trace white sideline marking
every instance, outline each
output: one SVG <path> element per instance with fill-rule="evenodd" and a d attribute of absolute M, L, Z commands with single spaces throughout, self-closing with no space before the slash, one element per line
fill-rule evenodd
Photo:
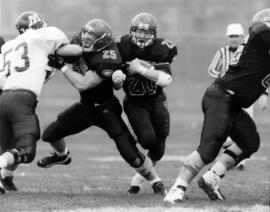
<path fill-rule="evenodd" d="M 105 157 L 91 157 L 87 158 L 88 161 L 103 162 L 121 162 L 124 160 L 119 156 L 109 156 Z M 187 155 L 183 156 L 179 155 L 167 155 L 162 158 L 162 161 L 169 161 L 182 162 L 186 159 Z M 248 159 L 251 161 L 258 161 L 269 162 L 269 158 L 265 156 L 255 156 Z"/>
<path fill-rule="evenodd" d="M 248 207 L 233 206 L 231 207 L 222 207 L 218 208 L 210 207 L 201 208 L 201 209 L 189 207 L 181 207 L 181 203 L 178 207 L 176 206 L 168 208 L 169 207 L 146 207 L 142 208 L 136 207 L 113 207 L 93 208 L 95 209 L 87 208 L 81 208 L 69 210 L 60 210 L 61 211 L 72 212 L 70 211 L 81 212 L 180 212 L 178 211 L 185 212 L 212 212 L 225 211 L 232 212 L 236 211 L 255 212 L 253 211 L 260 212 L 269 212 L 269 207 L 267 206 L 259 205 L 255 205 Z M 52 210 L 54 212 L 59 212 L 59 210 Z"/>

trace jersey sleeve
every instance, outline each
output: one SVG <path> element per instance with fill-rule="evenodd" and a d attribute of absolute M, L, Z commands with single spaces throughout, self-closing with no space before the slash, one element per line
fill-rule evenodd
<path fill-rule="evenodd" d="M 208 68 L 208 71 L 209 75 L 213 77 L 213 78 L 217 78 L 222 75 L 222 71 L 221 56 L 220 50 L 218 50 L 215 54 Z"/>
<path fill-rule="evenodd" d="M 47 48 L 49 50 L 49 54 L 54 54 L 55 51 L 61 46 L 69 43 L 69 41 L 67 37 L 64 33 L 64 32 L 59 29 L 55 27 L 47 27 L 43 29 L 45 30 L 40 30 L 41 38 L 42 39 L 44 40 L 44 44 Z"/>
<path fill-rule="evenodd" d="M 6 73 L 4 71 L 4 67 L 3 66 L 4 62 L 3 61 L 3 57 L 1 53 L 0 56 L 0 88 L 1 90 L 6 80 Z"/>

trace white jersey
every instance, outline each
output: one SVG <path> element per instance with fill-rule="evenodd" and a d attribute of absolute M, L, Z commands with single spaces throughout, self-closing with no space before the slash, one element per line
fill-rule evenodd
<path fill-rule="evenodd" d="M 2 89 L 4 84 L 6 80 L 6 76 L 5 71 L 4 73 L 2 66 L 3 68 L 3 58 L 1 53 L 0 55 L 0 89 Z"/>
<path fill-rule="evenodd" d="M 3 45 L 2 49 L 4 68 L 7 78 L 2 90 L 12 89 L 10 90 L 21 89 L 25 89 L 29 90 L 33 92 L 38 96 L 39 96 L 43 86 L 45 80 L 46 74 L 46 70 L 48 59 L 48 54 L 54 54 L 57 49 L 62 45 L 69 43 L 69 42 L 65 34 L 59 29 L 55 27 L 47 27 L 34 30 L 29 30 Z"/>

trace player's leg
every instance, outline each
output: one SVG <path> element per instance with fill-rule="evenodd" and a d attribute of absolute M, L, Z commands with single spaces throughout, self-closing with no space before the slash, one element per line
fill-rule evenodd
<path fill-rule="evenodd" d="M 8 123 L 10 122 L 5 121 L 5 119 L 3 115 L 6 115 L 1 113 L 3 113 L 3 111 L 2 109 L 4 108 L 1 103 L 1 100 L 0 101 L 0 147 L 1 155 L 6 152 L 6 150 L 10 149 L 11 146 L 12 148 L 15 146 L 12 141 L 13 141 L 12 131 L 11 129 L 11 125 Z M 1 179 L 0 184 L 0 194 L 4 194 L 5 192 L 4 186 Z M 4 169 L 6 168 L 1 168 L 1 173 Z M 10 146 L 11 142 L 13 144 Z M 1 96 L 0 98 L 1 99 Z"/>
<path fill-rule="evenodd" d="M 170 115 L 167 107 L 167 103 L 164 101 L 157 101 L 155 102 L 154 102 L 149 105 L 149 109 L 151 112 L 152 121 L 155 132 L 156 137 L 156 141 L 153 146 L 149 149 L 149 155 L 152 160 L 156 162 L 160 160 L 163 156 L 165 152 L 165 143 L 170 131 Z"/>
<path fill-rule="evenodd" d="M 118 100 L 114 98 L 114 99 L 101 107 L 96 109 L 95 116 L 96 114 L 96 119 L 95 125 L 96 125 L 105 130 L 108 134 L 114 141 L 119 152 L 123 159 L 141 175 L 148 181 L 153 185 L 156 185 L 161 183 L 160 179 L 154 170 L 153 165 L 150 159 L 146 156 L 139 152 L 136 146 L 136 142 L 129 131 L 126 125 L 121 117 L 121 113 L 122 111 L 121 106 Z M 162 194 L 166 193 L 165 192 L 165 188 L 162 183 L 163 187 Z"/>
<path fill-rule="evenodd" d="M 254 105 L 251 105 L 251 106 L 245 109 L 244 110 L 249 114 L 252 119 L 254 119 Z M 244 170 L 246 165 L 247 159 L 242 160 L 241 162 L 237 164 L 236 168 L 239 170 Z"/>
<path fill-rule="evenodd" d="M 144 101 L 144 103 L 132 100 L 126 99 L 125 98 L 124 105 L 124 109 L 127 116 L 130 124 L 134 132 L 137 137 L 138 142 L 144 149 L 149 150 L 153 148 L 153 147 L 156 143 L 157 139 L 155 134 L 155 130 L 152 121 L 152 117 L 149 110 L 148 106 Z M 145 180 L 140 174 L 136 173 L 132 178 L 130 187 L 129 187 L 127 192 L 130 194 L 136 194 L 140 191 L 140 187 L 142 186 L 145 181 Z M 154 165 L 156 164 L 154 160 L 151 157 L 148 151 L 148 155 L 151 159 Z"/>
<path fill-rule="evenodd" d="M 6 168 L 1 169 L 1 173 L 0 176 L 1 182 L 4 188 L 8 191 L 17 191 L 18 189 L 16 185 L 15 185 L 13 181 L 14 177 L 14 173 L 16 170 L 18 166 L 19 165 L 12 165 L 14 166 L 10 166 Z"/>
<path fill-rule="evenodd" d="M 36 143 L 40 136 L 39 120 L 35 113 L 35 109 L 37 104 L 36 95 L 30 91 L 24 90 L 18 90 L 10 92 L 4 92 L 1 97 L 8 103 L 5 108 L 7 115 L 8 119 L 10 122 L 12 128 L 14 143 L 15 141 L 15 147 L 7 151 L 0 156 L 0 168 L 6 168 L 10 166 L 22 163 L 29 163 L 33 161 L 35 157 L 36 151 Z"/>
<path fill-rule="evenodd" d="M 125 99 L 123 104 L 125 113 L 126 114 L 130 124 L 137 138 L 138 143 L 144 148 L 142 149 L 148 150 L 153 147 L 156 141 L 156 139 L 155 130 L 152 122 L 152 118 L 146 103 L 134 100 L 126 99 Z"/>
<path fill-rule="evenodd" d="M 15 165 L 16 164 L 9 166 L 0 170 L 0 179 L 3 186 L 7 191 L 17 191 L 18 189 L 16 185 L 15 185 L 13 181 L 14 177 L 14 173 L 18 166 L 17 164 Z M 4 132 L 6 135 L 7 140 L 5 138 L 3 139 L 2 140 L 0 136 L 1 141 L 7 141 L 9 142 L 2 142 L 1 149 L 0 147 L 1 153 L 1 154 L 10 149 L 14 148 L 15 146 L 15 144 L 12 133 L 10 128 L 8 127 L 9 128 L 5 128 Z M 4 129 L 0 127 L 0 131 L 2 131 Z M 0 121 L 0 126 L 3 126 L 1 122 Z"/>
<path fill-rule="evenodd" d="M 185 191 L 190 183 L 194 178 L 201 170 L 205 165 L 211 163 L 217 156 L 222 146 L 228 135 L 229 128 L 231 123 L 233 119 L 231 113 L 231 99 L 225 92 L 221 90 L 216 86 L 212 84 L 207 90 L 203 98 L 203 103 L 202 101 L 204 116 L 204 120 L 201 135 L 200 143 L 196 151 L 195 151 L 188 156 L 185 161 L 172 188 L 164 199 L 164 201 L 172 203 L 178 202 L 183 200 L 184 195 Z M 211 193 L 216 193 L 216 196 L 221 198 L 220 192 L 217 187 L 216 187 L 211 190 Z M 201 183 L 200 187 L 204 186 Z"/>
<path fill-rule="evenodd" d="M 65 142 L 64 137 L 74 134 L 78 133 L 91 126 L 92 122 L 90 113 L 88 109 L 83 105 L 79 103 L 76 103 L 58 115 L 57 120 L 53 122 L 47 127 L 45 129 L 42 135 L 42 140 L 49 143 L 52 147 L 54 151 L 51 155 L 41 158 L 37 163 L 38 166 L 44 168 L 48 168 L 54 165 L 67 165 L 71 162 L 71 158 L 69 154 L 70 154 Z"/>
<path fill-rule="evenodd" d="M 250 116 L 244 111 L 241 111 L 238 115 L 233 124 L 230 132 L 230 136 L 232 137 L 235 142 L 222 153 L 219 158 L 217 162 L 213 165 L 209 171 L 205 173 L 203 177 L 207 177 L 213 180 L 216 176 L 223 177 L 226 173 L 229 170 L 236 165 L 240 160 L 247 158 L 252 154 L 258 150 L 260 142 L 259 136 L 254 122 Z"/>

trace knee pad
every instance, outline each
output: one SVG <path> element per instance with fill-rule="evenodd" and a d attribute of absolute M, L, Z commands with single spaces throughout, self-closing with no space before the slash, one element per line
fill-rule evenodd
<path fill-rule="evenodd" d="M 138 140 L 140 144 L 143 148 L 148 150 L 152 148 L 155 145 L 156 141 L 156 137 L 154 133 L 155 132 L 145 132 L 141 134 L 140 134 L 138 138 Z"/>
<path fill-rule="evenodd" d="M 8 151 L 13 154 L 15 162 L 15 164 L 24 163 L 29 163 L 33 161 L 35 157 L 36 153 L 36 141 L 35 136 L 31 135 L 26 135 L 22 137 L 21 137 L 19 142 L 18 143 L 17 147 L 10 150 Z"/>
<path fill-rule="evenodd" d="M 136 160 L 134 160 L 129 163 L 131 167 L 136 168 L 138 168 L 142 166 L 145 160 L 145 157 L 143 153 L 139 152 L 138 153 L 138 154 L 136 158 L 134 159 Z"/>
<path fill-rule="evenodd" d="M 61 133 L 61 123 L 57 122 L 59 121 L 55 121 L 53 122 L 47 127 L 45 129 L 42 134 L 42 140 L 49 143 L 53 143 L 53 142 L 57 141 L 62 138 Z"/>

